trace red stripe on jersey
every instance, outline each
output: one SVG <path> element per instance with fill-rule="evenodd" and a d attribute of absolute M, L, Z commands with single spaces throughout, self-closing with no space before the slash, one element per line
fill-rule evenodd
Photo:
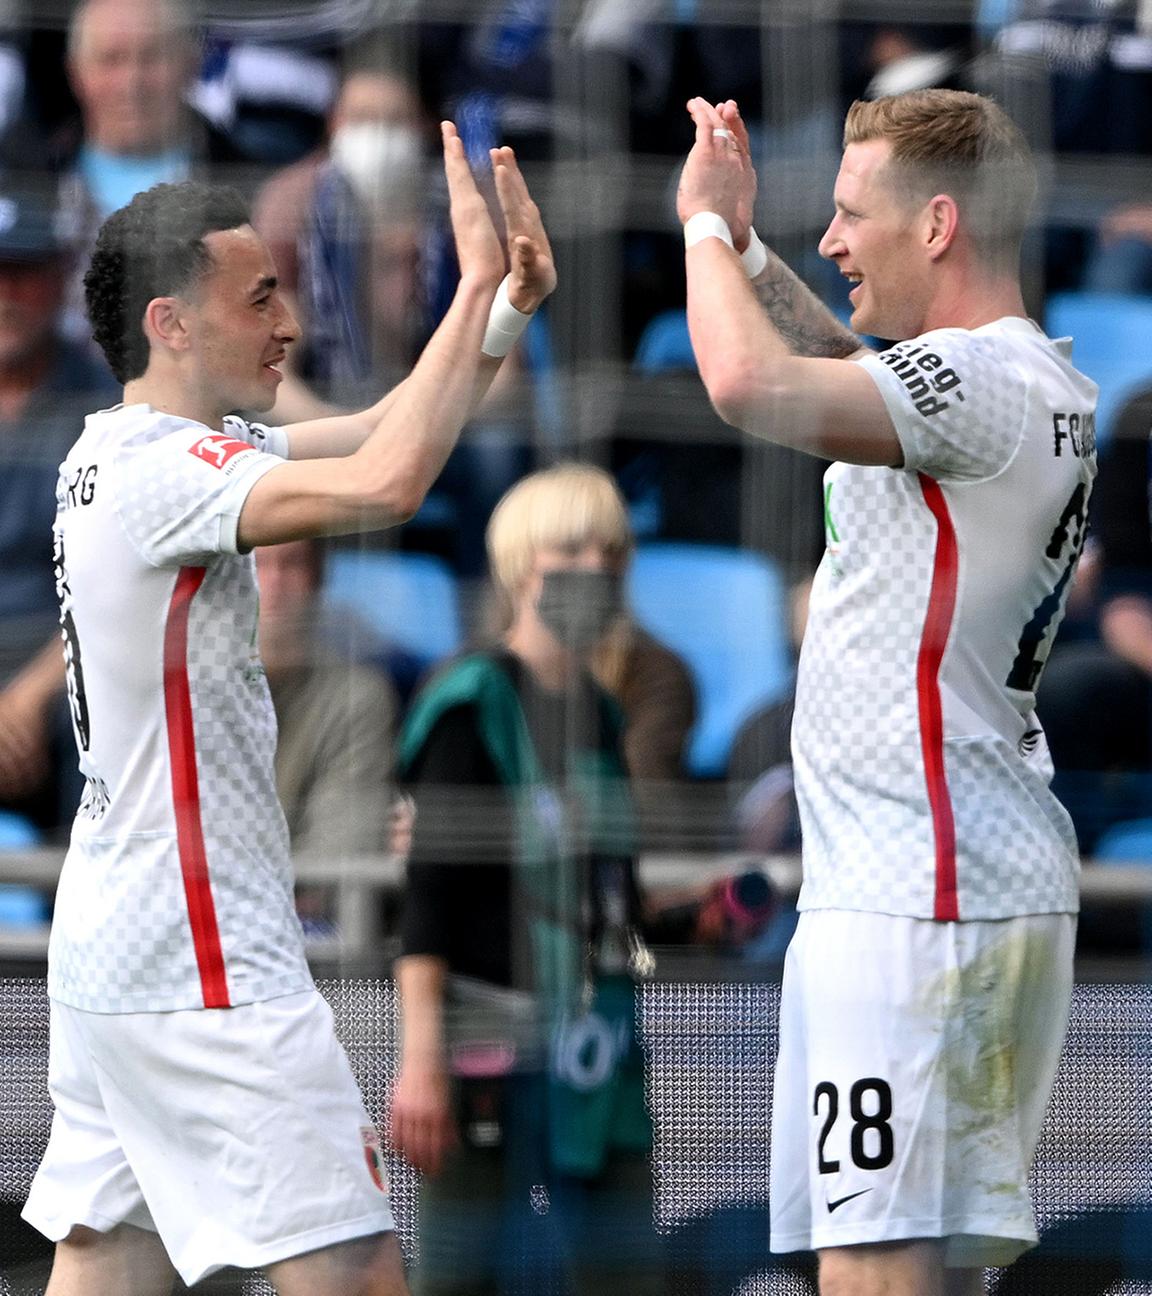
<path fill-rule="evenodd" d="M 955 824 L 944 764 L 944 737 L 939 674 L 955 607 L 958 573 L 958 551 L 955 531 L 943 491 L 936 481 L 922 473 L 917 474 L 926 503 L 937 522 L 937 538 L 931 587 L 917 664 L 917 688 L 921 743 L 935 842 L 936 875 L 934 918 L 941 921 L 958 920 Z"/>
<path fill-rule="evenodd" d="M 212 894 L 203 835 L 190 687 L 187 666 L 188 626 L 191 602 L 207 574 L 204 567 L 187 567 L 180 570 L 169 607 L 164 638 L 164 694 L 178 851 L 205 1008 L 230 1007 L 223 956 Z"/>

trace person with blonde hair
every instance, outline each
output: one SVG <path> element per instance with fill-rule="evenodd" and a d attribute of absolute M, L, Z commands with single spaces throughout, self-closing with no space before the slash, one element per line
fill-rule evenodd
<path fill-rule="evenodd" d="M 697 136 L 681 177 L 677 206 L 685 229 L 689 328 L 703 381 L 719 414 L 747 432 L 834 461 L 824 477 L 826 552 L 814 582 L 798 677 L 792 747 L 803 840 L 802 915 L 785 964 L 772 1134 L 772 1250 L 818 1250 L 822 1296 L 926 1296 L 982 1290 L 982 1266 L 1007 1264 L 1038 1240 L 1026 1183 L 1057 1064 L 1070 1003 L 1078 863 L 1070 818 L 1051 793 L 1052 761 L 1035 710 L 1036 693 L 1085 536 L 1087 503 L 1095 471 L 1095 385 L 1072 367 L 1069 339 L 1051 341 L 1027 315 L 1019 282 L 1019 250 L 1037 178 L 1024 136 L 993 101 L 964 91 L 923 90 L 851 107 L 831 220 L 819 248 L 851 282 L 852 330 L 840 324 L 752 231 L 756 178 L 737 104 L 689 101 Z M 854 330 L 896 342 L 878 354 L 865 348 Z"/>
<path fill-rule="evenodd" d="M 661 1249 L 653 1229 L 649 1164 L 651 1133 L 635 1019 L 635 980 L 651 973 L 634 870 L 633 811 L 622 754 L 620 710 L 587 670 L 588 656 L 622 614 L 622 575 L 633 544 L 622 499 L 610 476 L 595 468 L 566 463 L 524 478 L 503 497 L 489 523 L 486 542 L 502 627 L 497 644 L 450 662 L 415 699 L 401 737 L 398 770 L 418 807 L 396 979 L 401 1001 L 402 1047 L 391 1115 L 392 1144 L 426 1174 L 422 1199 L 422 1260 L 411 1278 L 414 1292 L 439 1294 L 545 1290 L 657 1292 L 665 1290 Z"/>

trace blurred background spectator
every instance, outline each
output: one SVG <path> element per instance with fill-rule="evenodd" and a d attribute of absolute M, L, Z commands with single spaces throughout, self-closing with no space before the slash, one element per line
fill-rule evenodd
<path fill-rule="evenodd" d="M 304 336 L 293 358 L 293 368 L 319 396 L 351 407 L 406 373 L 432 329 L 429 289 L 425 276 L 435 234 L 429 223 L 431 179 L 426 151 L 431 133 L 414 86 L 402 72 L 381 65 L 375 57 L 357 59 L 346 68 L 330 116 L 327 146 L 274 176 L 260 190 L 253 209 L 253 224 L 269 244 L 283 284 L 294 299 Z"/>
<path fill-rule="evenodd" d="M 656 1293 L 666 1291 L 660 1243 L 652 1226 L 651 1183 L 646 1157 L 651 1143 L 631 979 L 651 974 L 651 959 L 639 934 L 644 916 L 634 873 L 636 848 L 617 708 L 589 676 L 583 662 L 621 612 L 622 572 L 631 543 L 624 506 L 610 477 L 594 469 L 564 465 L 521 480 L 499 504 L 488 532 L 489 557 L 503 615 L 499 643 L 450 664 L 417 696 L 402 738 L 401 775 L 416 797 L 417 816 L 397 974 L 404 1039 L 391 1116 L 393 1143 L 413 1164 L 427 1172 L 420 1207 L 428 1239 L 414 1283 L 420 1291 L 551 1289 L 554 1285 Z M 551 1209 L 533 1209 L 533 1195 L 543 1192 Z M 564 1033 L 585 1045 L 561 1046 Z"/>
<path fill-rule="evenodd" d="M 324 549 L 320 541 L 303 540 L 255 550 L 260 598 L 259 646 L 277 718 L 276 782 L 294 853 L 330 861 L 376 855 L 389 849 L 389 810 L 398 706 L 394 688 L 382 668 L 338 650 L 323 602 Z M 337 935 L 337 914 L 331 887 L 297 885 L 296 904 L 307 934 Z"/>
<path fill-rule="evenodd" d="M 322 543 L 303 540 L 256 550 L 260 600 L 259 645 L 277 717 L 278 735 L 275 776 L 294 851 L 331 856 L 368 855 L 386 849 L 397 708 L 396 694 L 386 674 L 370 662 L 352 660 L 326 636 L 322 591 L 324 562 Z"/>
<path fill-rule="evenodd" d="M 19 126 L 9 133 L 3 147 L 10 167 L 23 169 L 46 158 L 59 177 L 64 221 L 73 241 L 74 257 L 67 303 L 66 330 L 78 342 L 89 338 L 84 312 L 82 278 L 97 229 L 107 215 L 153 184 L 182 180 L 236 158 L 229 141 L 189 107 L 186 96 L 196 72 L 199 48 L 198 33 L 181 0 L 83 0 L 73 12 L 67 35 L 67 73 L 78 110 L 57 126 L 46 142 Z"/>

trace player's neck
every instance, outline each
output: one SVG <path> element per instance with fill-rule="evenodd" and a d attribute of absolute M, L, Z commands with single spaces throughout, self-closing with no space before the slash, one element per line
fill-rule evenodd
<path fill-rule="evenodd" d="M 224 411 L 187 384 L 163 373 L 153 373 L 151 368 L 143 375 L 126 383 L 124 390 L 124 404 L 145 404 L 160 412 L 201 423 L 216 430 L 222 430 Z"/>
<path fill-rule="evenodd" d="M 988 274 L 979 278 L 970 277 L 943 284 L 928 306 L 921 332 L 944 328 L 959 328 L 972 330 L 1006 317 L 1028 317 L 1018 279 L 1013 274 L 997 275 Z"/>

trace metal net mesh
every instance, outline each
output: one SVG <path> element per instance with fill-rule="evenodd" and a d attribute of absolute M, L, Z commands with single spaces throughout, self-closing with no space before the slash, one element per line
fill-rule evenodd
<path fill-rule="evenodd" d="M 653 1161 L 657 1228 L 681 1245 L 709 1257 L 710 1289 L 745 1296 L 790 1296 L 812 1290 L 804 1264 L 767 1266 L 768 1135 L 779 989 L 777 984 L 661 983 L 645 987 L 640 1007 L 656 1139 Z M 988 1275 L 988 1288 L 1001 1296 L 1079 1296 L 1152 1294 L 1152 987 L 1136 985 L 1080 985 L 1075 990 L 1069 1034 L 1032 1177 L 1043 1245 L 1011 1269 Z M 42 980 L 0 980 L 0 1203 L 22 1201 L 48 1136 L 51 1109 L 46 1087 L 48 1008 Z M 320 981 L 370 1112 L 382 1124 L 395 1071 L 395 998 L 388 980 Z M 402 1246 L 410 1257 L 418 1245 L 417 1175 L 395 1158 L 390 1165 L 394 1208 Z M 0 1231 L 0 1296 L 32 1296 L 43 1284 L 28 1286 Z M 233 1273 L 213 1280 L 213 1290 L 264 1296 L 273 1290 L 261 1276 Z"/>

